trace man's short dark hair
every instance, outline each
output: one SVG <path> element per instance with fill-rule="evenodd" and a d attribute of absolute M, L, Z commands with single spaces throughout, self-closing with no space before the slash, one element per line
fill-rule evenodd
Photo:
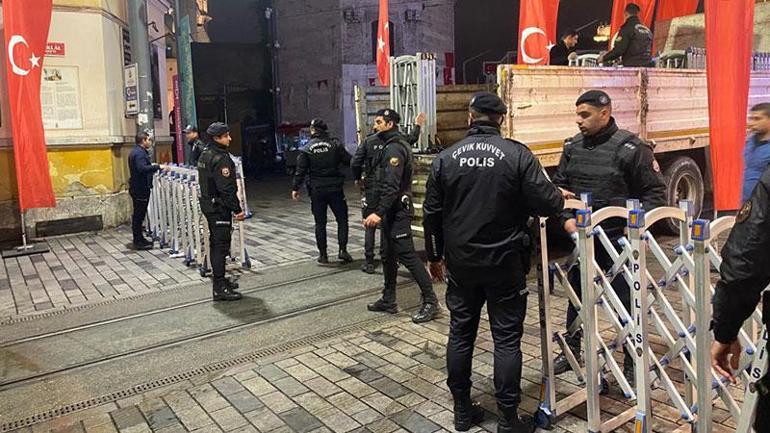
<path fill-rule="evenodd" d="M 641 10 L 639 6 L 637 4 L 633 3 L 629 3 L 625 8 L 625 12 L 631 15 L 637 15 L 639 14 Z"/>
<path fill-rule="evenodd" d="M 135 137 L 135 143 L 137 144 L 141 144 L 143 143 L 145 139 L 149 139 L 151 136 L 149 132 L 147 131 L 142 131 L 138 133 L 137 133 Z"/>
<path fill-rule="evenodd" d="M 399 113 L 391 109 L 382 109 L 375 113 L 375 117 L 383 117 L 383 119 L 386 123 L 391 122 L 395 124 L 399 123 L 401 119 Z"/>
<path fill-rule="evenodd" d="M 501 124 L 500 120 L 503 118 L 503 114 L 488 112 L 482 112 L 470 106 L 469 111 L 473 120 L 473 121 L 477 121 L 490 122 L 496 124 Z"/>
<path fill-rule="evenodd" d="M 770 117 L 770 103 L 760 103 L 758 104 L 753 106 L 750 111 L 753 112 L 760 112 L 766 117 Z"/>
<path fill-rule="evenodd" d="M 562 40 L 568 37 L 579 36 L 579 34 L 576 30 L 572 28 L 568 28 L 562 33 L 561 38 Z"/>

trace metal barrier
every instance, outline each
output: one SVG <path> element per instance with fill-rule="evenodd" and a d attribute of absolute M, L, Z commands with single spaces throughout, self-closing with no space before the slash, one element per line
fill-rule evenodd
<path fill-rule="evenodd" d="M 391 108 L 398 112 L 401 117 L 400 128 L 407 133 L 411 133 L 414 126 L 414 119 L 421 112 L 425 114 L 425 123 L 421 130 L 419 141 L 414 146 L 416 150 L 422 152 L 434 146 L 437 129 L 436 116 L 437 109 L 436 100 L 436 62 L 432 54 L 424 53 L 418 53 L 414 56 L 401 56 L 396 58 L 390 57 L 391 82 L 390 87 L 390 94 Z"/>
<path fill-rule="evenodd" d="M 563 264 L 550 262 L 547 247 L 546 219 L 540 219 L 540 239 L 537 243 L 539 303 L 543 368 L 540 405 L 535 419 L 541 427 L 550 427 L 557 417 L 586 402 L 588 432 L 609 432 L 634 419 L 636 432 L 651 432 L 652 391 L 660 388 L 685 422 L 679 430 L 694 429 L 701 433 L 712 430 L 712 406 L 715 399 L 721 400 L 734 419 L 741 433 L 751 432 L 757 397 L 754 384 L 768 368 L 767 331 L 761 327 L 761 312 L 757 309 L 738 337 L 745 350 L 740 365 L 739 374 L 745 388 L 742 402 L 733 397 L 736 391 L 712 370 L 710 358 L 712 335 L 710 329 L 712 288 L 711 269 L 719 269 L 721 261 L 713 240 L 733 226 L 734 217 L 721 218 L 713 222 L 692 219 L 692 203 L 682 202 L 679 208 L 665 207 L 645 212 L 637 200 L 629 200 L 626 207 L 607 207 L 592 213 L 589 197 L 585 196 L 579 201 L 567 201 L 566 208 L 576 210 L 577 226 L 577 264 L 580 270 L 582 297 L 578 297 L 566 275 L 576 262 L 574 254 Z M 557 282 L 580 316 L 567 330 L 568 334 L 583 332 L 585 368 L 580 365 L 561 334 L 553 331 L 554 319 L 551 294 L 553 282 Z M 634 406 L 604 422 L 601 416 L 600 390 L 602 382 L 613 377 L 628 400 L 636 400 Z M 583 387 L 557 400 L 557 385 L 552 362 L 556 343 L 561 348 Z M 668 253 L 656 239 L 651 229 L 658 221 L 672 219 L 678 222 L 680 229 L 678 244 Z M 635 387 L 628 383 L 611 353 L 624 347 L 634 360 Z M 601 225 L 611 218 L 626 220 L 625 233 L 614 244 Z M 626 309 L 612 285 L 617 278 L 623 278 L 630 288 L 630 308 Z M 670 376 L 674 364 L 684 373 L 684 387 L 680 390 Z M 614 337 L 608 338 L 599 328 L 599 318 L 609 323 Z M 650 346 L 650 334 L 656 334 L 656 352 Z M 597 252 L 602 254 L 601 266 L 597 259 Z"/>
<path fill-rule="evenodd" d="M 148 235 L 158 242 L 161 248 L 168 248 L 169 256 L 173 258 L 183 258 L 184 265 L 197 267 L 202 277 L 210 273 L 209 246 L 209 232 L 207 220 L 200 209 L 200 189 L 197 168 L 187 166 L 170 164 L 168 170 L 156 172 L 153 178 L 153 190 L 148 208 L 146 224 Z M 238 246 L 229 250 L 239 252 L 231 255 L 231 260 L 240 260 L 242 268 L 251 268 L 251 261 L 245 244 L 245 227 L 242 220 L 233 226 L 238 235 L 233 237 Z M 241 158 L 232 157 L 236 167 L 236 180 L 238 196 L 247 218 L 252 216 L 247 205 Z"/>

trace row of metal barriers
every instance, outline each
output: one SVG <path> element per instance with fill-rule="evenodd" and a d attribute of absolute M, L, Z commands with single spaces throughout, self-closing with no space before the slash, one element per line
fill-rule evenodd
<path fill-rule="evenodd" d="M 692 203 L 682 202 L 679 208 L 664 207 L 645 212 L 637 200 L 629 200 L 626 207 L 605 207 L 593 213 L 589 195 L 584 195 L 580 200 L 569 200 L 565 207 L 575 211 L 578 230 L 573 236 L 576 246 L 574 254 L 555 260 L 549 258 L 547 220 L 541 217 L 537 245 L 539 317 L 541 323 L 542 379 L 540 405 L 535 418 L 541 427 L 550 428 L 557 418 L 585 403 L 588 432 L 610 432 L 631 421 L 637 433 L 652 432 L 653 400 L 665 400 L 679 412 L 681 426 L 676 431 L 712 432 L 712 411 L 716 403 L 728 411 L 740 433 L 752 432 L 757 398 L 755 382 L 763 376 L 768 367 L 766 345 L 768 337 L 761 320 L 761 312 L 757 309 L 741 331 L 739 339 L 744 350 L 740 362 L 740 385 L 732 385 L 712 371 L 710 356 L 713 285 L 712 272 L 718 272 L 721 261 L 716 243 L 719 236 L 730 231 L 735 221 L 734 217 L 724 217 L 711 221 L 693 218 Z M 585 365 L 581 365 L 567 343 L 556 315 L 553 296 L 558 287 L 580 314 L 566 334 L 582 332 Z M 602 418 L 601 382 L 613 380 L 632 404 L 631 408 L 609 419 Z M 679 237 L 674 247 L 659 243 L 652 228 L 656 223 L 671 218 L 679 224 Z M 555 377 L 553 359 L 557 348 L 563 351 L 577 377 L 578 388 Z M 626 379 L 613 353 L 624 348 L 634 359 L 635 387 Z M 624 220 L 625 234 L 613 242 L 603 227 L 609 219 Z M 624 279 L 631 291 L 630 311 L 626 308 L 613 287 L 613 280 Z M 582 297 L 570 282 L 567 274 L 573 266 L 579 268 Z M 596 253 L 606 254 L 611 259 L 599 265 Z"/>
<path fill-rule="evenodd" d="M 209 227 L 200 207 L 200 191 L 197 168 L 190 166 L 170 164 L 167 169 L 156 172 L 153 178 L 153 192 L 150 198 L 145 226 L 148 235 L 164 249 L 168 249 L 169 256 L 173 258 L 182 258 L 185 266 L 198 268 L 201 276 L 205 276 L 210 272 L 209 247 Z M 231 260 L 240 262 L 242 268 L 251 268 L 251 261 L 246 246 L 244 222 L 240 221 L 234 227 L 236 234 L 230 249 Z M 246 195 L 241 158 L 232 156 L 236 169 L 237 194 L 248 220 L 253 215 L 249 210 Z"/>

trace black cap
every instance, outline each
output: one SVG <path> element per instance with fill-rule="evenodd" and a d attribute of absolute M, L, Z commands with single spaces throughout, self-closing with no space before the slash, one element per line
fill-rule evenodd
<path fill-rule="evenodd" d="M 391 121 L 395 123 L 399 123 L 401 119 L 399 113 L 394 110 L 390 109 L 382 109 L 377 111 L 375 115 L 377 117 L 383 117 L 387 122 Z"/>
<path fill-rule="evenodd" d="M 489 114 L 507 114 L 507 107 L 497 95 L 493 93 L 484 91 L 474 94 L 470 102 L 469 106 L 480 113 Z"/>
<path fill-rule="evenodd" d="M 182 132 L 187 133 L 194 132 L 198 132 L 197 127 L 196 127 L 192 125 L 187 125 L 182 131 Z"/>
<path fill-rule="evenodd" d="M 310 127 L 326 131 L 328 128 L 327 124 L 321 119 L 319 118 L 315 118 L 310 122 Z"/>
<path fill-rule="evenodd" d="M 213 137 L 217 137 L 221 136 L 230 131 L 230 129 L 228 125 L 224 123 L 220 122 L 214 122 L 207 128 L 206 132 L 209 136 Z"/>
<path fill-rule="evenodd" d="M 589 90 L 581 95 L 576 102 L 576 106 L 583 104 L 588 104 L 593 106 L 602 108 L 607 106 L 611 104 L 611 99 L 608 94 L 603 91 L 599 90 Z"/>

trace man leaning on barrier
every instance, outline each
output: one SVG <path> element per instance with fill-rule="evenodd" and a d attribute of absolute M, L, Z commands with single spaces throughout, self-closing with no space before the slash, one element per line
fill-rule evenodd
<path fill-rule="evenodd" d="M 754 311 L 762 293 L 770 282 L 770 167 L 765 169 L 758 183 L 754 188 L 750 197 L 743 205 L 736 217 L 735 224 L 721 252 L 722 262 L 720 269 L 720 279 L 717 284 L 713 304 L 713 328 L 715 340 L 711 347 L 712 366 L 720 374 L 735 382 L 733 371 L 737 369 L 742 349 L 737 337 L 744 322 Z M 761 430 L 757 427 L 757 431 L 766 431 L 770 421 L 770 382 L 767 374 L 757 382 L 756 389 L 759 395 L 755 426 L 764 426 Z M 766 327 L 770 319 L 770 298 L 766 292 L 763 297 L 763 321 Z"/>
<path fill-rule="evenodd" d="M 153 174 L 166 166 L 152 163 L 149 154 L 149 149 L 151 146 L 151 134 L 147 131 L 142 131 L 135 136 L 135 145 L 129 156 L 129 170 L 130 174 L 129 185 L 129 192 L 133 203 L 132 225 L 133 247 L 136 249 L 149 249 L 153 247 L 153 242 L 145 238 L 142 233 L 142 225 L 146 217 L 152 188 L 152 184 Z"/>
<path fill-rule="evenodd" d="M 625 206 L 627 199 L 639 199 L 647 211 L 666 204 L 665 185 L 660 174 L 660 168 L 654 157 L 653 149 L 632 133 L 618 128 L 612 113 L 611 99 L 604 91 L 590 90 L 579 97 L 576 103 L 576 122 L 581 132 L 565 142 L 564 149 L 553 180 L 554 184 L 561 188 L 568 199 L 589 192 L 593 199 L 593 210 L 609 206 Z M 601 225 L 614 246 L 623 234 L 625 225 L 623 220 L 611 219 Z M 624 278 L 619 277 L 612 280 L 612 285 L 626 309 L 630 307 L 630 289 Z M 579 330 L 566 338 L 567 344 L 578 360 L 582 360 L 580 353 L 582 334 Z M 563 228 L 570 234 L 577 232 L 575 216 L 571 211 L 565 211 L 561 217 Z M 635 379 L 632 356 L 624 350 L 624 376 L 633 386 Z M 612 266 L 612 259 L 602 247 L 598 246 L 596 250 L 596 260 L 602 269 L 607 270 Z M 559 375 L 573 368 L 563 353 L 554 360 L 554 372 Z M 569 281 L 579 297 L 581 293 L 579 267 L 573 267 L 568 274 Z M 578 310 L 569 302 L 566 323 L 567 329 L 578 318 Z"/>

